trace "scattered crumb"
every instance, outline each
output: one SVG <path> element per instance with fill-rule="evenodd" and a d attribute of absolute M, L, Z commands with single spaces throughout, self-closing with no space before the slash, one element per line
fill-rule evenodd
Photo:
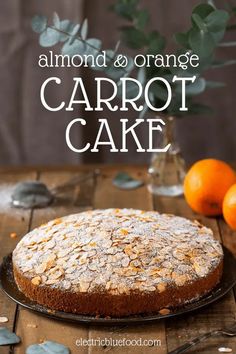
<path fill-rule="evenodd" d="M 219 350 L 217 351 L 224 353 L 231 353 L 232 351 L 232 349 L 231 348 L 221 347 L 217 349 Z"/>
<path fill-rule="evenodd" d="M 9 321 L 10 320 L 6 317 L 5 316 L 1 316 L 0 319 L 0 323 L 5 323 Z"/>
<path fill-rule="evenodd" d="M 55 314 L 57 312 L 54 310 L 48 309 L 47 312 L 51 314 Z"/>
<path fill-rule="evenodd" d="M 164 308 L 160 310 L 159 313 L 159 314 L 164 315 L 166 315 L 170 313 L 170 310 L 166 308 Z"/>
<path fill-rule="evenodd" d="M 39 327 L 35 324 L 29 323 L 27 325 L 28 328 L 37 328 Z"/>
<path fill-rule="evenodd" d="M 14 238 L 18 237 L 17 236 L 16 232 L 12 232 L 11 234 L 10 232 L 10 238 L 14 239 Z"/>

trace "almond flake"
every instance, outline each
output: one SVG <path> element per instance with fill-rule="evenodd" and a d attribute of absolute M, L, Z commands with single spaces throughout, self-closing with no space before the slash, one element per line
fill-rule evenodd
<path fill-rule="evenodd" d="M 161 309 L 159 312 L 161 315 L 166 315 L 170 314 L 170 310 L 166 308 Z"/>
<path fill-rule="evenodd" d="M 166 289 L 166 284 L 164 283 L 159 283 L 157 286 L 158 291 L 161 293 L 165 291 Z"/>
<path fill-rule="evenodd" d="M 48 264 L 44 263 L 35 268 L 35 272 L 36 274 L 40 274 L 44 273 L 47 267 L 47 265 Z"/>
<path fill-rule="evenodd" d="M 0 319 L 0 323 L 7 323 L 9 320 L 7 317 L 3 316 L 1 316 Z"/>
<path fill-rule="evenodd" d="M 123 235 L 125 235 L 125 236 L 129 234 L 129 231 L 126 229 L 120 229 L 120 233 Z"/>
<path fill-rule="evenodd" d="M 29 323 L 27 325 L 28 328 L 37 328 L 39 327 L 35 324 Z"/>
<path fill-rule="evenodd" d="M 53 285 L 59 282 L 59 279 L 49 279 L 44 283 L 47 285 Z"/>
<path fill-rule="evenodd" d="M 34 277 L 31 281 L 32 283 L 32 284 L 37 286 L 40 285 L 41 281 L 41 277 L 39 276 Z"/>
<path fill-rule="evenodd" d="M 90 283 L 88 282 L 82 281 L 82 279 L 79 283 L 80 287 L 80 291 L 83 292 L 87 292 L 89 288 Z"/>

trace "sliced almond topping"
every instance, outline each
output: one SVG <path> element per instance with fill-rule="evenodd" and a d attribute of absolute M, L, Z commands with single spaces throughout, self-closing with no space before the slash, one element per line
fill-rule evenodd
<path fill-rule="evenodd" d="M 35 272 L 36 274 L 40 274 L 44 273 L 47 267 L 47 263 L 43 263 L 41 264 L 37 267 L 35 268 Z"/>
<path fill-rule="evenodd" d="M 130 232 L 126 229 L 120 229 L 120 233 L 123 235 L 128 235 L 129 233 Z"/>
<path fill-rule="evenodd" d="M 45 284 L 48 285 L 53 285 L 59 282 L 59 279 L 51 279 L 51 278 L 47 280 Z"/>
<path fill-rule="evenodd" d="M 159 283 L 157 286 L 158 291 L 161 293 L 165 291 L 166 289 L 166 284 L 164 283 Z"/>
<path fill-rule="evenodd" d="M 89 260 L 85 257 L 84 256 L 80 257 L 79 261 L 80 265 L 86 264 L 88 261 Z"/>
<path fill-rule="evenodd" d="M 53 221 L 53 225 L 57 225 L 61 223 L 62 221 L 62 219 L 60 218 L 58 218 Z"/>
<path fill-rule="evenodd" d="M 32 284 L 37 286 L 40 285 L 41 281 L 41 277 L 39 276 L 34 277 L 31 281 L 32 283 Z"/>
<path fill-rule="evenodd" d="M 80 287 L 80 291 L 82 292 L 86 292 L 89 288 L 90 283 L 88 282 L 82 281 L 82 279 L 79 283 Z"/>
<path fill-rule="evenodd" d="M 91 247 L 96 247 L 97 243 L 95 242 L 90 242 L 89 245 Z"/>
<path fill-rule="evenodd" d="M 150 269 L 148 272 L 149 275 L 152 276 L 153 276 L 159 273 L 160 272 L 160 268 L 152 268 L 154 269 Z"/>
<path fill-rule="evenodd" d="M 161 315 L 168 315 L 170 312 L 170 310 L 166 308 L 161 309 L 159 312 Z"/>

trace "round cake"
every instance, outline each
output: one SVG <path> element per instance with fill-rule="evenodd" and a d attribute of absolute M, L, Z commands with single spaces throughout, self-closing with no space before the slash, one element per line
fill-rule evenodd
<path fill-rule="evenodd" d="M 52 310 L 58 310 L 80 314 L 119 317 L 134 314 L 150 314 L 177 307 L 199 298 L 213 289 L 220 280 L 222 272 L 223 260 L 223 252 L 220 243 L 214 239 L 212 231 L 195 221 L 191 221 L 181 217 L 150 211 L 145 211 L 129 209 L 107 209 L 89 211 L 53 220 L 28 233 L 18 244 L 13 253 L 13 267 L 15 280 L 20 290 L 28 297 Z"/>

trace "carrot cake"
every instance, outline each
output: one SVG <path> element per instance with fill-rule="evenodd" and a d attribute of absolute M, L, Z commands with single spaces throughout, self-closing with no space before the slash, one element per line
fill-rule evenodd
<path fill-rule="evenodd" d="M 88 211 L 53 220 L 35 229 L 23 237 L 13 252 L 13 267 L 15 280 L 19 288 L 26 296 L 49 309 L 82 314 L 118 317 L 136 314 L 153 314 L 164 308 L 174 308 L 198 299 L 213 289 L 220 280 L 222 274 L 223 260 L 223 252 L 220 243 L 214 239 L 213 232 L 196 221 L 192 221 L 177 216 L 150 211 L 145 211 L 129 209 L 107 209 Z"/>

